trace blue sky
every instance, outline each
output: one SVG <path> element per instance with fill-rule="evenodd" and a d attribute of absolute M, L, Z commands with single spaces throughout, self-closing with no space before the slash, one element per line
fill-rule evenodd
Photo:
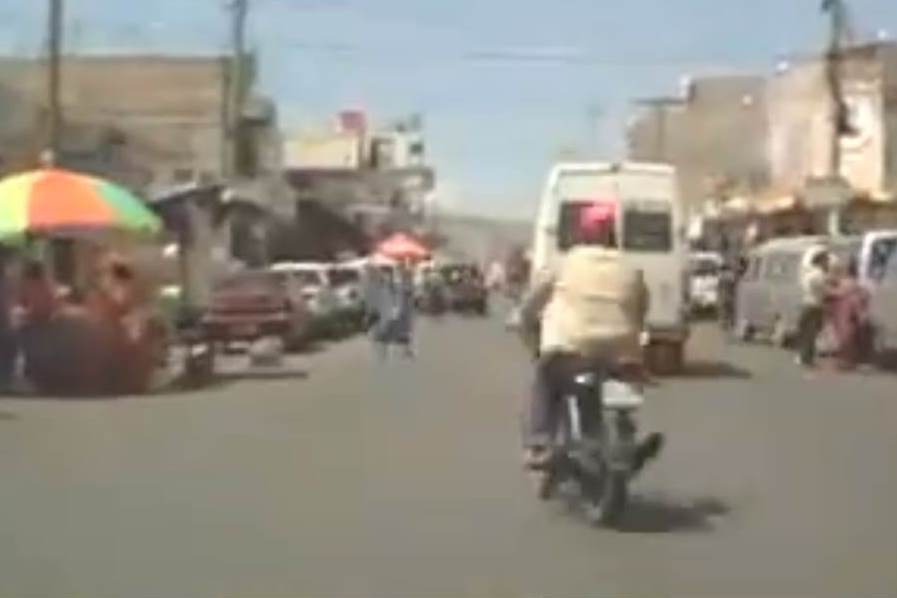
<path fill-rule="evenodd" d="M 749 72 L 769 73 L 781 56 L 820 47 L 826 28 L 816 0 L 628 0 L 614 3 L 589 0 L 251 0 L 250 39 L 261 55 L 261 88 L 278 100 L 285 130 L 317 125 L 343 107 L 363 107 L 376 117 L 388 118 L 410 112 L 423 112 L 431 156 L 444 186 L 441 200 L 457 210 L 512 216 L 532 214 L 545 170 L 564 146 L 611 158 L 622 151 L 622 126 L 632 111 L 628 100 L 642 96 L 673 93 L 684 75 Z M 228 26 L 224 0 L 67 0 L 68 49 L 76 51 L 127 50 L 217 52 L 226 48 Z M 34 54 L 41 49 L 44 2 L 36 0 L 0 0 L 0 51 Z M 858 34 L 870 36 L 882 28 L 897 38 L 897 2 L 890 0 L 849 0 Z"/>

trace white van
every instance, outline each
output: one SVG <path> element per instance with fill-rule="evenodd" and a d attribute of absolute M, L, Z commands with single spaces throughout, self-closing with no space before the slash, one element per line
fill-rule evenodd
<path fill-rule="evenodd" d="M 597 163 L 561 163 L 553 167 L 544 188 L 534 233 L 533 248 L 533 272 L 556 267 L 558 260 L 572 244 L 572 224 L 576 222 L 579 211 L 597 201 L 614 201 L 617 206 L 617 234 L 624 257 L 631 265 L 642 270 L 651 293 L 651 302 L 648 317 L 648 332 L 651 344 L 672 349 L 675 370 L 681 366 L 684 344 L 688 336 L 686 289 L 687 254 L 681 209 L 679 204 L 675 169 L 670 165 L 627 162 L 619 163 Z"/>

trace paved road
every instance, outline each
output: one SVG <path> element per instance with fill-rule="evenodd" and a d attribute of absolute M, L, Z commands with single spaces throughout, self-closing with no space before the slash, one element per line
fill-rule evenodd
<path fill-rule="evenodd" d="M 424 325 L 418 361 L 375 367 L 362 340 L 342 343 L 290 365 L 282 372 L 227 378 L 216 388 L 194 394 L 108 401 L 0 400 L 0 596 L 128 596 L 406 596 L 410 597 L 567 596 L 884 596 L 897 594 L 897 392 L 897 377 L 877 374 L 803 376 L 783 354 L 764 347 L 728 347 L 707 327 L 694 337 L 689 374 L 655 388 L 643 418 L 646 426 L 665 429 L 672 440 L 665 455 L 635 486 L 636 499 L 624 532 L 593 530 L 560 506 L 537 503 L 519 469 L 516 417 L 527 371 L 523 354 L 497 321 L 457 320 Z"/>

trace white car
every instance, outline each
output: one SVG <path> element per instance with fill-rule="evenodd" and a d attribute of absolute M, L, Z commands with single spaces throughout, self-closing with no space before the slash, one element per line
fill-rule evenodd
<path fill-rule="evenodd" d="M 312 315 L 316 330 L 322 334 L 330 334 L 337 323 L 340 310 L 340 304 L 339 299 L 330 279 L 330 264 L 315 262 L 280 262 L 271 266 L 271 270 L 282 274 L 285 278 L 289 295 L 301 297 Z"/>
<path fill-rule="evenodd" d="M 340 313 L 351 327 L 356 328 L 361 322 L 364 312 L 364 293 L 362 287 L 362 268 L 351 264 L 337 263 L 330 266 L 328 273 L 329 279 L 337 300 Z"/>

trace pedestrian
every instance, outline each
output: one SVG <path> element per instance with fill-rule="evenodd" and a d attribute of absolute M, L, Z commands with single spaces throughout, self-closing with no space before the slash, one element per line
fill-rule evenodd
<path fill-rule="evenodd" d="M 809 266 L 802 272 L 801 279 L 802 305 L 798 326 L 797 360 L 799 364 L 805 367 L 811 367 L 815 366 L 816 350 L 816 343 L 824 321 L 824 304 L 828 295 L 829 283 L 828 269 L 829 263 L 829 255 L 824 252 L 820 252 L 813 256 Z"/>
<path fill-rule="evenodd" d="M 394 326 L 393 322 L 397 312 L 397 302 L 392 269 L 388 267 L 375 268 L 369 277 L 367 292 L 369 331 L 375 353 L 381 360 L 386 358 Z"/>
<path fill-rule="evenodd" d="M 413 342 L 415 312 L 413 274 L 411 261 L 406 261 L 399 267 L 395 287 L 395 297 L 396 311 L 392 339 L 393 343 L 402 348 L 404 355 L 408 357 L 414 357 Z"/>
<path fill-rule="evenodd" d="M 493 260 L 488 268 L 486 280 L 487 289 L 492 292 L 499 292 L 504 287 L 506 279 L 504 268 L 499 260 Z"/>
<path fill-rule="evenodd" d="M 739 283 L 747 268 L 747 259 L 741 256 L 736 259 L 728 261 L 722 268 L 719 285 L 719 295 L 718 316 L 721 328 L 727 332 L 733 330 L 737 308 L 737 292 Z"/>
<path fill-rule="evenodd" d="M 30 260 L 25 263 L 18 285 L 17 300 L 21 315 L 18 338 L 24 359 L 24 370 L 25 378 L 39 388 L 51 389 L 55 390 L 58 385 L 57 370 L 60 363 L 59 343 L 50 324 L 60 311 L 60 305 L 54 283 L 50 278 L 43 263 L 37 260 Z"/>
<path fill-rule="evenodd" d="M 852 258 L 846 265 L 839 262 L 835 265 L 832 298 L 832 327 L 835 335 L 836 351 L 836 364 L 839 369 L 850 370 L 855 368 L 860 357 L 863 330 L 867 329 L 869 296 L 858 280 L 858 270 L 856 258 Z"/>
<path fill-rule="evenodd" d="M 8 262 L 8 254 L 5 248 L 0 247 L 0 390 L 9 388 L 13 380 L 18 350 L 18 345 L 12 321 L 12 305 L 11 290 L 8 278 L 7 266 Z"/>

